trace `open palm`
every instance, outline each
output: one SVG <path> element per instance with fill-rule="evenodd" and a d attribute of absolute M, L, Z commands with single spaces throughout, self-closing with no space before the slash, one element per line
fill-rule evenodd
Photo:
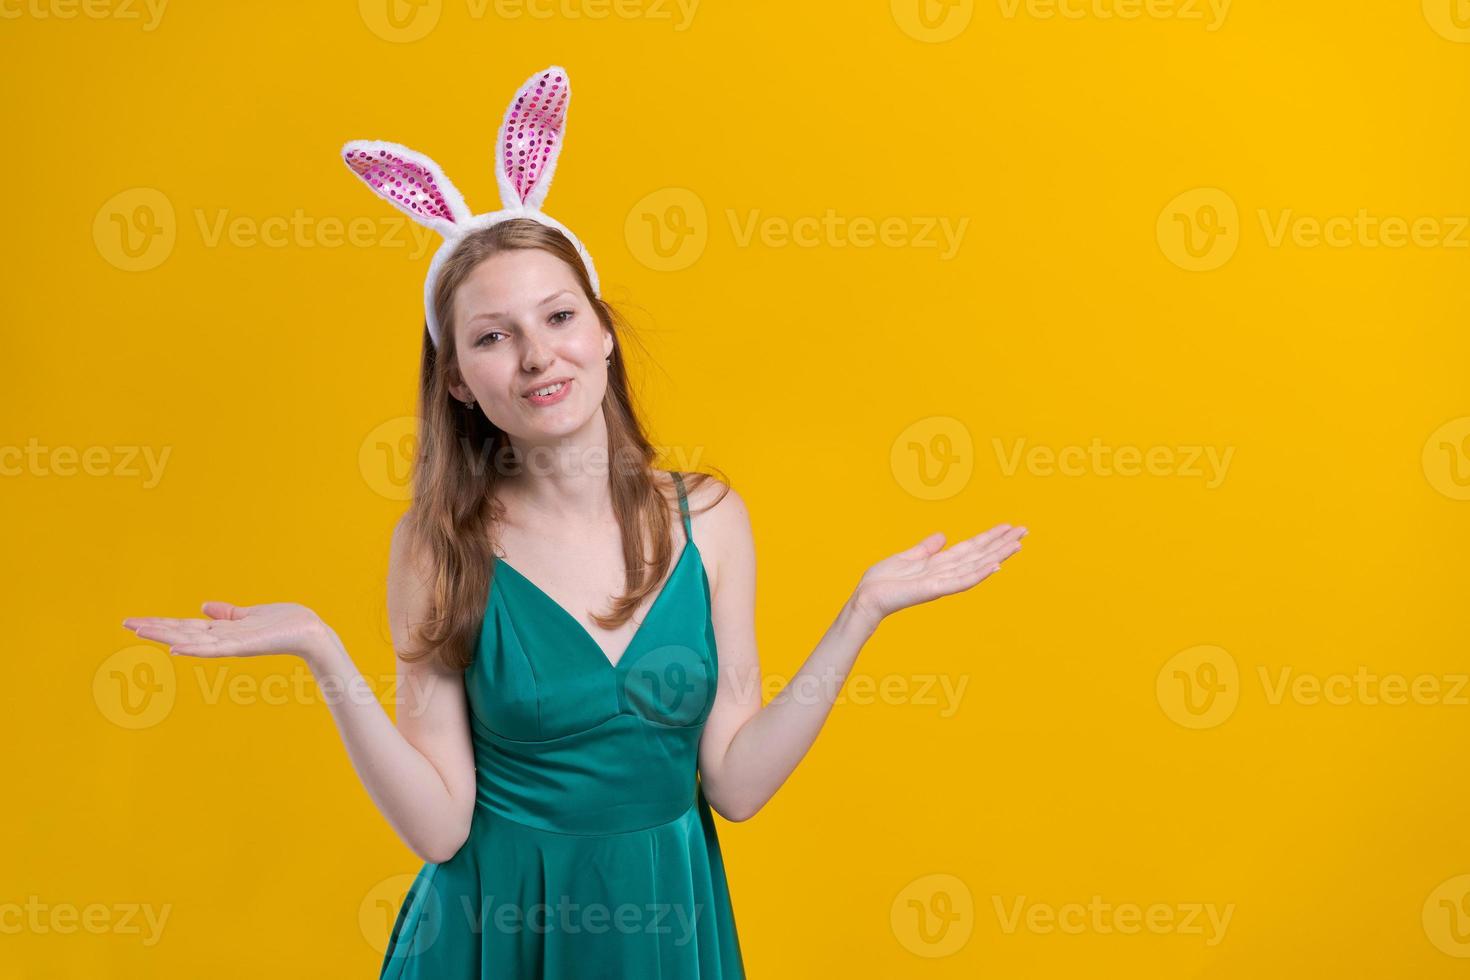
<path fill-rule="evenodd" d="M 223 602 L 205 602 L 202 608 L 208 619 L 152 617 L 132 617 L 123 621 L 123 626 L 132 630 L 141 638 L 161 641 L 170 645 L 170 653 L 205 657 L 252 656 L 271 654 L 289 654 L 304 655 L 320 635 L 323 624 L 314 610 L 297 603 L 269 603 L 252 606 L 238 606 Z"/>
<path fill-rule="evenodd" d="M 881 617 L 901 609 L 969 589 L 998 570 L 1001 562 L 1021 549 L 1020 539 L 1029 532 L 1025 526 L 1014 527 L 1003 523 L 941 551 L 945 538 L 943 532 L 935 532 L 911 548 L 880 561 L 864 574 L 859 585 L 865 605 Z"/>

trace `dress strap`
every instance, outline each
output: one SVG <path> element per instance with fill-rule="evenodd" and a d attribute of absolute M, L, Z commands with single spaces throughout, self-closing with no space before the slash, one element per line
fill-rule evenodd
<path fill-rule="evenodd" d="M 681 517 L 687 540 L 692 542 L 692 531 L 687 502 L 686 494 L 682 475 L 678 472 L 670 471 L 676 485 Z"/>

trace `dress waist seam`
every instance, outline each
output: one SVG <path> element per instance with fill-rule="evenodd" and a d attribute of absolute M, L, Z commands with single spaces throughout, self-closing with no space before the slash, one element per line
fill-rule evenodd
<path fill-rule="evenodd" d="M 483 803 L 476 804 L 490 818 L 504 821 L 537 833 L 562 837 L 585 838 L 610 838 L 654 831 L 686 819 L 697 807 L 697 796 L 685 810 L 674 817 L 648 826 L 621 831 L 581 833 L 561 830 L 553 830 L 527 823 L 508 816 Z"/>

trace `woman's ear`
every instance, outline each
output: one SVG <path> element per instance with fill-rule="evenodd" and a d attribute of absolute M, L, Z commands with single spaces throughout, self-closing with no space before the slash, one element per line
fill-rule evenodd
<path fill-rule="evenodd" d="M 475 400 L 475 396 L 463 380 L 457 366 L 451 365 L 448 369 L 446 385 L 450 395 L 462 403 Z"/>

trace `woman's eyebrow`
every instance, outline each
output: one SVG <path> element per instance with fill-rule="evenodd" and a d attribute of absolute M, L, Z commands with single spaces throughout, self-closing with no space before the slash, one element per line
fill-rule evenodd
<path fill-rule="evenodd" d="M 468 322 L 472 323 L 481 319 L 502 319 L 510 315 L 501 311 L 480 313 L 472 316 Z M 540 301 L 535 305 L 543 306 L 548 304 L 562 295 L 571 293 L 570 289 L 561 289 Z"/>

